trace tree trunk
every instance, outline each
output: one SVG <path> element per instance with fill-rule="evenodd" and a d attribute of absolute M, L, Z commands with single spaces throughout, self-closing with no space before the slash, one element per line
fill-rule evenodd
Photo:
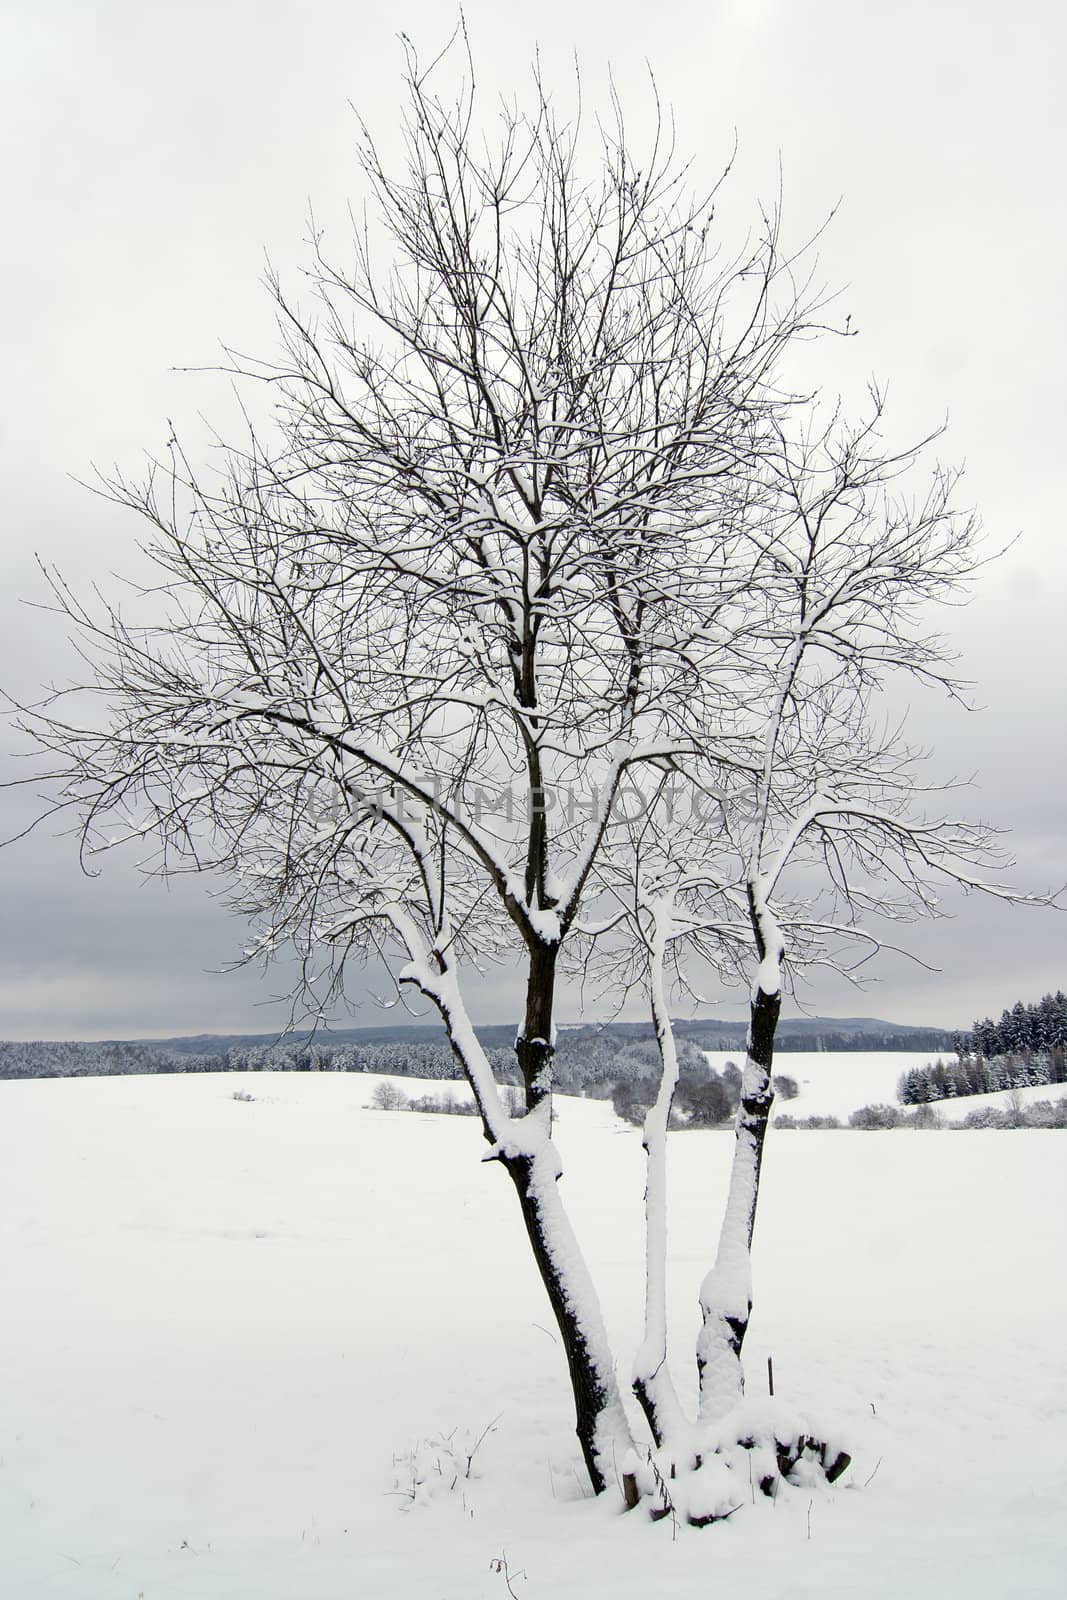
<path fill-rule="evenodd" d="M 575 1410 L 577 1436 L 595 1493 L 601 1493 L 621 1472 L 622 1460 L 632 1443 L 597 1296 L 558 1191 L 559 1168 L 551 1144 L 538 1156 L 503 1157 L 503 1163 L 514 1182 L 533 1253 L 559 1328 L 569 1370 Z"/>
<path fill-rule="evenodd" d="M 668 1367 L 666 1314 L 667 1202 L 666 1141 L 671 1108 L 678 1081 L 677 1053 L 666 996 L 663 966 L 670 923 L 669 908 L 661 904 L 657 909 L 656 924 L 650 951 L 650 992 L 652 1016 L 661 1064 L 659 1091 L 644 1120 L 643 1143 L 646 1154 L 645 1218 L 646 1224 L 646 1283 L 644 1337 L 633 1364 L 632 1389 L 642 1408 L 658 1448 L 681 1432 L 685 1421 Z"/>
<path fill-rule="evenodd" d="M 532 1251 L 558 1325 L 569 1369 L 575 1406 L 577 1435 L 594 1490 L 600 1494 L 619 1473 L 632 1444 L 600 1305 L 586 1264 L 557 1188 L 562 1169 L 557 1149 L 551 1139 L 551 1020 L 556 948 L 550 946 L 531 962 L 525 1030 L 515 1043 L 526 1086 L 528 1111 L 514 1122 L 501 1112 L 489 1063 L 465 1012 L 455 971 L 440 961 L 438 971 L 424 970 L 414 980 L 439 1009 L 453 1049 L 479 1104 L 485 1136 L 515 1185 Z"/>
<path fill-rule="evenodd" d="M 514 1048 L 523 1078 L 528 1117 L 545 1116 L 546 1143 L 536 1154 L 506 1154 L 501 1158 L 514 1183 L 534 1256 L 559 1328 L 569 1370 L 575 1408 L 577 1436 L 595 1493 L 601 1493 L 617 1475 L 616 1464 L 632 1445 L 598 1297 L 557 1188 L 561 1168 L 555 1146 L 550 1142 L 551 1114 L 554 991 L 558 944 L 538 944 L 530 950 L 525 1019 Z"/>
<path fill-rule="evenodd" d="M 515 1041 L 516 1056 L 523 1078 L 527 1111 L 532 1112 L 551 1095 L 551 1064 L 554 1051 L 554 991 L 558 944 L 538 944 L 530 950 L 527 980 L 526 1010 L 522 1029 Z"/>
<path fill-rule="evenodd" d="M 749 1039 L 736 1126 L 736 1136 L 728 1197 L 721 1227 L 715 1263 L 701 1286 L 700 1303 L 703 1322 L 697 1345 L 701 1422 L 715 1421 L 734 1407 L 743 1395 L 744 1381 L 741 1353 L 751 1311 L 751 1248 L 764 1142 L 773 1095 L 772 1070 L 774 1040 L 781 1001 L 780 990 L 769 995 L 757 984 L 751 1001 Z"/>

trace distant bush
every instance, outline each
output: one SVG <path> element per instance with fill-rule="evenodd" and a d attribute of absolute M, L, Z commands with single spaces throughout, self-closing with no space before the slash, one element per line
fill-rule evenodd
<path fill-rule="evenodd" d="M 375 1087 L 372 1093 L 370 1104 L 371 1108 L 380 1110 L 393 1111 L 407 1108 L 408 1100 L 407 1094 L 388 1081 L 380 1081 Z"/>
<path fill-rule="evenodd" d="M 735 1067 L 736 1081 L 729 1075 L 732 1064 L 728 1063 L 722 1074 L 715 1071 L 701 1057 L 699 1063 L 689 1062 L 684 1066 L 675 1093 L 669 1126 L 676 1129 L 716 1126 L 730 1119 L 738 1107 L 740 1096 L 740 1076 Z M 612 1107 L 621 1119 L 639 1127 L 658 1095 L 659 1076 L 643 1076 L 638 1078 L 618 1080 L 611 1088 Z"/>
<path fill-rule="evenodd" d="M 1062 1097 L 1054 1101 L 1034 1101 L 1026 1108 L 1027 1126 L 1031 1127 L 1060 1129 L 1067 1128 L 1067 1097 Z"/>
<path fill-rule="evenodd" d="M 952 1126 L 968 1129 L 982 1128 L 1005 1129 L 1067 1129 L 1067 1097 L 1053 1101 L 1037 1101 L 1027 1105 L 1010 1105 L 1003 1108 L 992 1106 L 977 1108 L 969 1112 L 962 1122 Z"/>
<path fill-rule="evenodd" d="M 430 1114 L 472 1116 L 477 1114 L 477 1108 L 472 1098 L 458 1096 L 451 1088 L 439 1093 L 427 1093 L 411 1097 L 402 1089 L 387 1080 L 376 1085 L 371 1097 L 370 1107 L 374 1109 L 390 1111 L 404 1111 Z"/>
<path fill-rule="evenodd" d="M 853 1128 L 868 1130 L 879 1130 L 895 1128 L 901 1124 L 901 1112 L 896 1108 L 882 1103 L 858 1108 L 849 1115 L 848 1125 Z"/>
<path fill-rule="evenodd" d="M 473 1099 L 457 1097 L 453 1091 L 449 1090 L 439 1095 L 430 1093 L 411 1098 L 403 1108 L 413 1112 L 433 1114 L 470 1116 L 477 1115 L 477 1107 Z"/>
<path fill-rule="evenodd" d="M 370 1106 L 374 1109 L 393 1111 L 407 1111 L 425 1114 L 472 1116 L 478 1115 L 477 1106 L 473 1098 L 457 1094 L 450 1088 L 438 1093 L 430 1092 L 411 1097 L 402 1089 L 386 1080 L 377 1084 L 371 1098 Z M 515 1085 L 505 1085 L 500 1088 L 500 1098 L 505 1111 L 511 1116 L 521 1116 L 525 1110 L 524 1092 Z"/>
<path fill-rule="evenodd" d="M 811 1130 L 840 1129 L 842 1125 L 839 1118 L 831 1114 L 825 1115 L 814 1115 L 803 1118 L 798 1118 L 788 1113 L 783 1113 L 776 1117 L 773 1123 L 774 1127 L 789 1130 Z"/>
<path fill-rule="evenodd" d="M 903 1115 L 898 1125 L 905 1127 L 917 1129 L 938 1129 L 944 1127 L 944 1121 L 941 1115 L 930 1104 L 923 1104 L 916 1107 L 912 1113 Z"/>
<path fill-rule="evenodd" d="M 688 1127 L 713 1126 L 731 1118 L 737 1107 L 738 1099 L 720 1076 L 709 1069 L 709 1077 L 705 1080 L 684 1079 L 679 1084 L 675 1096 L 674 1111 L 681 1125 Z"/>
<path fill-rule="evenodd" d="M 787 1101 L 797 1098 L 799 1093 L 799 1087 L 797 1081 L 789 1075 L 774 1075 L 772 1082 L 775 1094 L 781 1099 Z"/>
<path fill-rule="evenodd" d="M 1027 1105 L 1016 1092 L 1005 1106 L 982 1106 L 971 1111 L 961 1120 L 946 1120 L 933 1106 L 924 1104 L 909 1113 L 884 1105 L 868 1105 L 853 1112 L 848 1119 L 849 1128 L 865 1130 L 906 1129 L 928 1130 L 995 1129 L 1067 1129 L 1067 1097 L 1052 1101 L 1038 1101 Z M 787 1112 L 774 1118 L 774 1127 L 789 1130 L 803 1130 L 841 1127 L 840 1121 L 834 1116 L 798 1118 Z"/>

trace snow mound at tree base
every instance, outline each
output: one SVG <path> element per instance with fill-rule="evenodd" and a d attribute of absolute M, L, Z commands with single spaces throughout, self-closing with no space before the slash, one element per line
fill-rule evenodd
<path fill-rule="evenodd" d="M 806 1492 L 836 1483 L 847 1471 L 852 1461 L 841 1427 L 832 1427 L 775 1399 L 742 1402 L 711 1428 L 700 1429 L 684 1447 L 668 1446 L 630 1457 L 624 1471 L 624 1490 L 629 1504 L 644 1503 L 653 1521 L 669 1517 L 699 1528 L 727 1519 L 762 1497 L 775 1502 L 779 1494 L 802 1489 Z"/>

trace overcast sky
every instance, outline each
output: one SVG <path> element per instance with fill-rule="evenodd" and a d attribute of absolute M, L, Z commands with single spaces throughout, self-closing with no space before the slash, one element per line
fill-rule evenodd
<path fill-rule="evenodd" d="M 842 200 L 819 257 L 860 334 L 831 376 L 849 389 L 870 375 L 887 384 L 893 425 L 902 439 L 949 420 L 942 458 L 966 465 L 965 493 L 996 543 L 1018 542 L 980 577 L 972 604 L 948 622 L 981 708 L 968 716 L 938 701 L 911 706 L 908 731 L 926 745 L 937 777 L 975 776 L 970 812 L 1010 830 L 1018 883 L 1040 891 L 1067 881 L 1063 696 L 1067 673 L 1067 575 L 1063 523 L 1065 329 L 1063 189 L 1065 13 L 1061 5 L 834 1 L 550 0 L 522 8 L 469 0 L 465 7 L 483 96 L 524 90 L 538 44 L 545 78 L 569 92 L 577 54 L 587 101 L 598 99 L 609 63 L 636 132 L 648 113 L 647 60 L 700 178 L 715 179 L 737 135 L 741 147 L 726 204 L 739 218 L 759 196 L 774 201 L 781 158 L 787 238 L 803 238 Z M 388 142 L 400 95 L 400 29 L 434 54 L 455 16 L 446 5 L 355 0 L 153 0 L 6 0 L 0 9 L 4 351 L 0 444 L 3 592 L 0 598 L 0 683 L 22 696 L 71 669 L 61 632 L 21 601 L 42 596 L 34 555 L 58 563 L 76 584 L 136 571 L 137 524 L 77 486 L 93 463 L 136 471 L 141 452 L 163 443 L 169 417 L 195 431 L 197 413 L 226 411 L 226 391 L 172 368 L 212 363 L 221 342 L 269 354 L 274 336 L 270 303 L 260 284 L 265 255 L 295 278 L 310 201 L 340 254 L 347 202 L 361 200 L 351 101 Z M 91 1037 L 272 1029 L 286 1016 L 269 998 L 284 982 L 247 973 L 216 976 L 240 944 L 241 930 L 196 882 L 167 890 L 117 863 L 93 881 L 81 877 L 72 841 L 44 834 L 0 853 L 0 1037 Z M 954 1026 L 1067 983 L 1067 916 L 975 903 L 913 936 L 933 975 L 888 957 L 871 992 L 859 997 L 830 982 L 806 993 L 808 1009 Z M 516 1013 L 513 987 L 503 980 L 470 1001 L 476 1020 L 507 1020 Z M 26 816 L 26 795 L 0 794 L 5 833 Z M 740 1015 L 743 996 L 724 1000 L 722 1015 Z M 355 1021 L 380 1021 L 369 1000 Z"/>

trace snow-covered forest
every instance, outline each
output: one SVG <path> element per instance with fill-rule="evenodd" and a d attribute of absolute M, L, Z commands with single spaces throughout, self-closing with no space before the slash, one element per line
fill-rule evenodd
<path fill-rule="evenodd" d="M 429 1079 L 462 1077 L 462 1069 L 445 1037 L 435 1030 L 395 1028 L 365 1029 L 365 1036 L 343 1032 L 255 1039 L 196 1036 L 166 1041 L 0 1041 L 0 1078 L 101 1075 L 187 1071 L 326 1071 L 371 1072 Z M 659 1061 L 651 1026 L 605 1023 L 560 1028 L 553 1063 L 554 1083 L 566 1092 L 609 1092 L 612 1084 L 647 1075 Z M 815 1049 L 841 1053 L 868 1050 L 897 1051 L 946 1050 L 950 1036 L 940 1031 L 872 1022 L 835 1024 L 831 1019 L 808 1020 L 802 1031 L 787 1021 L 780 1030 L 777 1047 L 782 1051 Z M 701 1067 L 704 1051 L 730 1050 L 743 1055 L 746 1025 L 707 1021 L 674 1023 L 680 1053 L 691 1067 Z M 514 1028 L 489 1027 L 476 1029 L 498 1083 L 520 1081 L 513 1046 Z"/>
<path fill-rule="evenodd" d="M 1058 991 L 1030 1004 L 1019 1001 L 1004 1010 L 998 1023 L 989 1018 L 975 1022 L 970 1032 L 953 1036 L 956 1060 L 939 1061 L 905 1071 L 898 1086 L 898 1099 L 909 1105 L 1039 1085 L 1058 1084 L 1067 1081 L 1067 995 Z"/>
<path fill-rule="evenodd" d="M 1044 1054 L 1067 1047 L 1067 996 L 1061 991 L 1044 995 L 1040 1001 L 1029 1004 L 1019 1001 L 1004 1010 L 997 1023 L 989 1017 L 975 1022 L 970 1032 L 953 1040 L 958 1054 L 990 1059 L 1011 1054 Z"/>

